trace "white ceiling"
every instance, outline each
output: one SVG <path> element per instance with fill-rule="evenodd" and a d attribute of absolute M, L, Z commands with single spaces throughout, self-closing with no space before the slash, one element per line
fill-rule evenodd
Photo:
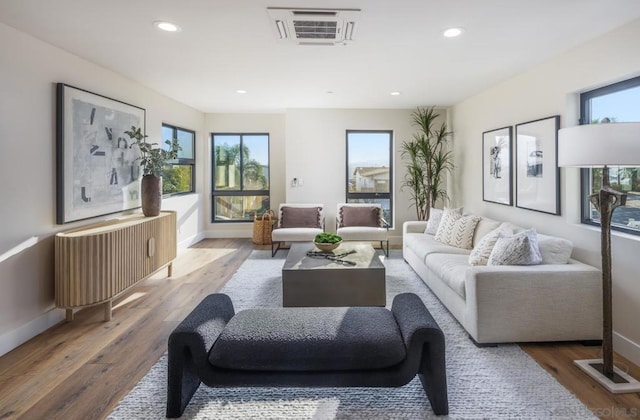
<path fill-rule="evenodd" d="M 640 0 L 314 0 L 44 0 L 0 0 L 0 21 L 112 70 L 179 101 L 205 112 L 269 112 L 292 108 L 412 108 L 419 105 L 449 106 L 584 42 L 640 17 Z M 362 8 L 355 41 L 345 46 L 301 46 L 278 42 L 274 26 L 266 9 L 270 7 Z M 161 32 L 151 24 L 158 20 L 168 20 L 183 27 L 180 33 Z M 465 27 L 464 36 L 454 39 L 442 38 L 442 30 L 452 26 Z M 390 96 L 391 91 L 401 91 L 401 96 Z M 236 94 L 237 89 L 247 90 L 246 94 Z"/>

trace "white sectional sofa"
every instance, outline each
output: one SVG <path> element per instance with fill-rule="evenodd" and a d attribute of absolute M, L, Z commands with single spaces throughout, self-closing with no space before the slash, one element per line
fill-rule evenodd
<path fill-rule="evenodd" d="M 485 266 L 469 264 L 470 250 L 447 245 L 435 240 L 434 235 L 424 233 L 427 221 L 412 221 L 403 224 L 403 257 L 466 330 L 477 345 L 511 342 L 578 341 L 602 340 L 602 305 L 601 272 L 593 267 L 568 258 L 566 264 L 545 264 L 545 252 L 553 260 L 553 245 L 540 244 L 543 260 L 541 265 L 511 265 Z M 475 229 L 473 244 L 474 248 L 483 236 L 501 224 L 486 218 L 481 218 Z"/>

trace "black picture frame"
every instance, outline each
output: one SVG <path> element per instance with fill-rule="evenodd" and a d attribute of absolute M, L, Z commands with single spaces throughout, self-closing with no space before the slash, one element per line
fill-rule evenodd
<path fill-rule="evenodd" d="M 482 132 L 482 171 L 483 193 L 483 201 L 495 203 L 510 206 L 513 204 L 512 183 L 512 138 L 513 130 L 511 126 L 500 128 Z"/>
<path fill-rule="evenodd" d="M 560 127 L 560 115 L 556 115 L 522 123 L 516 124 L 516 155 L 515 170 L 516 207 L 559 216 L 561 211 L 560 198 L 560 172 L 557 161 L 558 147 L 558 131 Z"/>
<path fill-rule="evenodd" d="M 141 127 L 144 133 L 146 129 L 146 109 L 63 83 L 56 83 L 56 161 L 57 165 L 56 174 L 56 223 L 63 224 L 140 207 L 140 189 L 141 169 L 139 163 L 139 149 L 130 147 L 130 137 L 123 133 L 132 126 Z"/>

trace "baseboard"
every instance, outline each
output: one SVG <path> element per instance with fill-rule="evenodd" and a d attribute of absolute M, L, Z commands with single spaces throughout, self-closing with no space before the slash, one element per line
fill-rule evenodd
<path fill-rule="evenodd" d="M 214 239 L 217 238 L 226 238 L 224 239 L 233 238 L 252 238 L 253 233 L 252 229 L 246 228 L 244 229 L 238 228 L 234 229 L 230 229 L 211 231 L 207 231 L 203 232 L 204 238 Z"/>
<path fill-rule="evenodd" d="M 199 233 L 179 242 L 177 247 L 178 251 L 182 251 L 187 248 L 196 243 L 206 238 L 205 233 L 201 232 Z"/>
<path fill-rule="evenodd" d="M 65 319 L 65 314 L 64 310 L 53 308 L 37 318 L 19 327 L 0 336 L 0 356 L 4 355 L 34 337 L 57 324 Z"/>
<path fill-rule="evenodd" d="M 615 352 L 616 352 L 628 359 L 636 365 L 640 366 L 640 344 L 634 342 L 628 338 L 614 331 L 613 336 L 613 345 Z"/>

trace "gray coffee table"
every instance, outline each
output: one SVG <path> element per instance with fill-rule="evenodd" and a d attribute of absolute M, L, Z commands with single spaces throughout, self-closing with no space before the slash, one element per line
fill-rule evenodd
<path fill-rule="evenodd" d="M 290 307 L 367 306 L 386 306 L 385 267 L 371 244 L 351 242 L 342 244 L 332 253 L 339 254 L 352 250 L 357 251 L 343 258 L 355 262 L 355 265 L 345 265 L 325 259 L 313 258 L 305 255 L 310 250 L 318 251 L 312 243 L 292 243 L 291 247 L 282 270 L 283 290 L 283 307 Z"/>

